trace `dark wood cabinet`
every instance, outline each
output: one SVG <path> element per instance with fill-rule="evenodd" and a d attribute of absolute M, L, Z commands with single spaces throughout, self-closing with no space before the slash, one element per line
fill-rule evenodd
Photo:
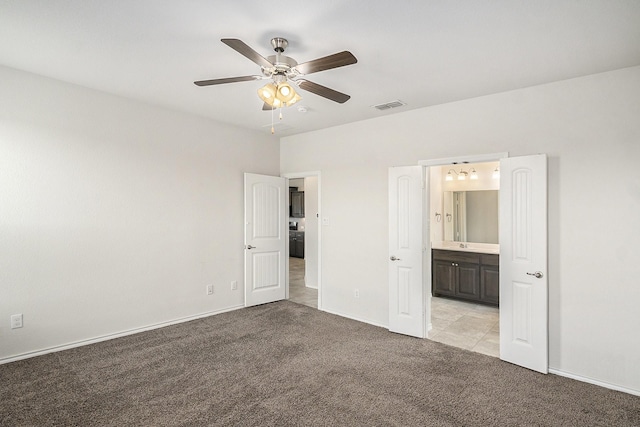
<path fill-rule="evenodd" d="M 304 246 L 305 242 L 304 232 L 298 231 L 289 231 L 289 253 L 290 257 L 304 258 Z"/>
<path fill-rule="evenodd" d="M 498 305 L 499 301 L 499 255 L 482 254 L 481 258 L 480 277 L 480 286 L 481 292 L 480 299 L 485 302 Z"/>
<path fill-rule="evenodd" d="M 457 284 L 456 296 L 467 299 L 474 300 L 478 300 L 480 297 L 480 267 L 479 265 L 460 263 L 456 263 L 458 277 Z"/>
<path fill-rule="evenodd" d="M 305 214 L 304 209 L 304 192 L 300 191 L 290 191 L 290 203 L 291 201 L 290 210 L 290 216 L 296 218 L 304 218 Z"/>
<path fill-rule="evenodd" d="M 432 254 L 432 292 L 434 296 L 444 296 L 497 305 L 499 301 L 499 255 L 493 255 L 459 251 L 437 250 L 433 249 Z"/>
<path fill-rule="evenodd" d="M 432 273 L 433 277 L 432 282 L 433 295 L 438 295 L 455 296 L 456 292 L 456 271 L 455 264 L 451 262 L 438 260 L 434 259 L 432 265 Z"/>

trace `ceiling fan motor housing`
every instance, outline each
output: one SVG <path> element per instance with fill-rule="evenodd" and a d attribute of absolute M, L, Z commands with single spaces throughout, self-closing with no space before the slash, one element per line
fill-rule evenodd
<path fill-rule="evenodd" d="M 292 77 L 293 73 L 292 68 L 299 64 L 293 58 L 283 55 L 271 55 L 266 59 L 273 64 L 273 67 L 266 68 L 264 67 L 262 68 L 263 72 L 266 76 L 277 75 L 286 75 Z"/>
<path fill-rule="evenodd" d="M 284 51 L 288 45 L 288 41 L 285 39 L 280 37 L 276 37 L 272 39 L 271 40 L 271 44 L 276 52 L 280 53 L 284 52 Z"/>
<path fill-rule="evenodd" d="M 263 74 L 268 77 L 274 77 L 283 76 L 287 78 L 291 78 L 296 76 L 295 70 L 291 70 L 299 63 L 292 58 L 282 54 L 288 45 L 288 41 L 285 39 L 280 37 L 276 37 L 270 40 L 276 54 L 266 58 L 269 62 L 273 64 L 273 67 L 262 67 Z"/>

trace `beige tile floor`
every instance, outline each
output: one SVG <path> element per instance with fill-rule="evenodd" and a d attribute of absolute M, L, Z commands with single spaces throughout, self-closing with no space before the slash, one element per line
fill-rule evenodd
<path fill-rule="evenodd" d="M 497 307 L 488 306 L 450 299 L 437 297 L 432 297 L 431 312 L 432 329 L 429 333 L 429 338 L 442 343 L 499 358 L 499 311 Z"/>
<path fill-rule="evenodd" d="M 305 267 L 305 263 L 304 259 L 291 257 L 289 259 L 289 300 L 301 304 L 315 308 L 318 308 L 318 293 L 317 289 L 306 287 L 304 281 Z"/>

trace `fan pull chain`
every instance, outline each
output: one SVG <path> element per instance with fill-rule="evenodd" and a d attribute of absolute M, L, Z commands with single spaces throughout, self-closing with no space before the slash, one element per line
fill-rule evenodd
<path fill-rule="evenodd" d="M 272 105 L 271 111 L 271 115 L 272 123 L 271 131 L 272 135 L 275 133 L 274 124 L 274 112 L 273 114 L 274 109 Z"/>
<path fill-rule="evenodd" d="M 279 116 L 279 120 L 282 120 L 283 118 L 282 112 L 282 108 L 281 106 Z"/>

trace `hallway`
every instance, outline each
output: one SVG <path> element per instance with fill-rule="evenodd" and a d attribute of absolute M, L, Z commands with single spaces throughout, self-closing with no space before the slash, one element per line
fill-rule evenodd
<path fill-rule="evenodd" d="M 301 258 L 291 257 L 289 259 L 289 300 L 293 302 L 318 309 L 318 293 L 317 289 L 310 288 L 305 286 L 304 278 L 305 272 L 305 260 Z"/>

